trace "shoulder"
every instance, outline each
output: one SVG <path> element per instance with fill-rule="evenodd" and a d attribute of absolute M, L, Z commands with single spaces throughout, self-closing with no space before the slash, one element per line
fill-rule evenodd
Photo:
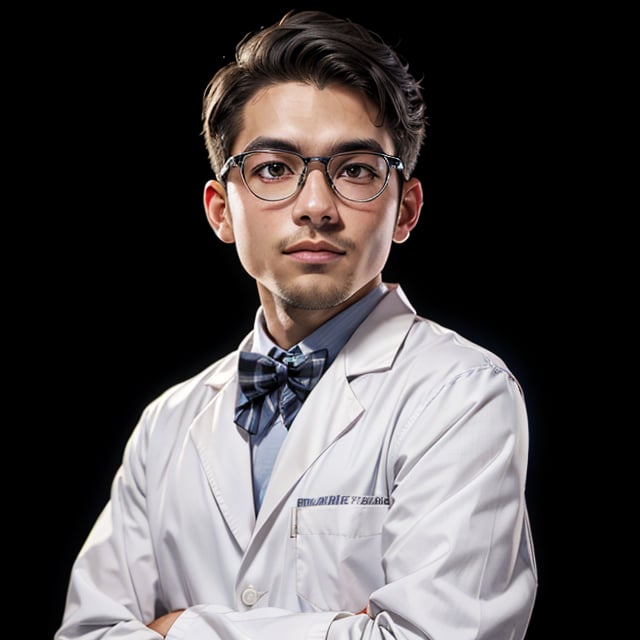
<path fill-rule="evenodd" d="M 191 377 L 175 384 L 167 389 L 146 405 L 142 411 L 139 419 L 128 440 L 125 452 L 125 459 L 133 466 L 137 460 L 146 466 L 145 459 L 157 460 L 166 460 L 174 450 L 180 450 L 180 445 L 188 436 L 190 427 L 199 414 L 201 414 L 215 397 L 220 388 L 211 384 L 211 380 L 223 374 L 228 375 L 229 379 L 235 375 L 232 369 L 238 354 L 234 351 L 222 357 Z"/>
<path fill-rule="evenodd" d="M 490 388 L 497 384 L 517 395 L 522 395 L 523 391 L 519 382 L 503 358 L 488 348 L 469 339 L 452 329 L 424 317 L 416 316 L 398 357 L 398 361 L 411 368 L 416 376 L 435 381 L 434 388 L 443 388 L 449 385 L 485 385 L 491 380 Z"/>
<path fill-rule="evenodd" d="M 363 325 L 357 340 L 353 341 L 354 346 L 365 359 L 370 361 L 372 352 L 383 352 L 384 358 L 379 358 L 387 363 L 390 368 L 396 368 L 401 365 L 415 367 L 414 374 L 420 372 L 429 377 L 433 375 L 442 380 L 450 379 L 469 371 L 485 368 L 499 370 L 512 377 L 510 370 L 502 357 L 485 347 L 468 339 L 458 332 L 416 312 L 400 287 L 395 286 Z"/>
<path fill-rule="evenodd" d="M 508 367 L 503 358 L 491 350 L 467 338 L 458 332 L 430 319 L 416 315 L 411 329 L 407 336 L 406 346 L 421 354 L 428 352 L 431 358 L 435 358 L 438 365 L 448 364 L 453 367 L 463 369 L 487 366 L 509 371 Z"/>

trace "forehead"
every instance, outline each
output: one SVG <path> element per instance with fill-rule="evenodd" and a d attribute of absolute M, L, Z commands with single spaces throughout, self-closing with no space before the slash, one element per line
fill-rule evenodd
<path fill-rule="evenodd" d="M 271 85 L 258 91 L 243 109 L 241 129 L 236 139 L 232 153 L 239 153 L 251 146 L 254 140 L 261 138 L 280 140 L 304 154 L 325 154 L 351 140 L 375 140 L 386 153 L 394 153 L 392 138 L 386 129 L 376 124 L 377 108 L 359 92 L 341 85 L 333 85 L 320 89 L 309 84 L 288 82 Z"/>

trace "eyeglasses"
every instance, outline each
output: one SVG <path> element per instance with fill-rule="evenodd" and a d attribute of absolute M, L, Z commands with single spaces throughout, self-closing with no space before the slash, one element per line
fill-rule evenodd
<path fill-rule="evenodd" d="M 329 157 L 305 157 L 295 152 L 275 150 L 256 150 L 242 153 L 229 157 L 220 171 L 220 179 L 226 181 L 226 177 L 231 168 L 238 167 L 245 185 L 254 196 L 265 201 L 279 201 L 292 197 L 301 189 L 305 182 L 311 162 L 321 162 L 324 166 L 326 178 L 332 190 L 344 199 L 357 202 L 368 202 L 378 197 L 387 186 L 392 168 L 401 171 L 405 168 L 400 158 L 378 152 L 362 151 L 338 153 Z"/>

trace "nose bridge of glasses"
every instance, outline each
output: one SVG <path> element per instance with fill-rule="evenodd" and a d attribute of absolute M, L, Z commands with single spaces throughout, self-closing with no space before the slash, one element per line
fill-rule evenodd
<path fill-rule="evenodd" d="M 331 186 L 333 186 L 333 181 L 328 170 L 328 165 L 332 157 L 314 156 L 316 157 L 311 157 L 303 158 L 304 162 L 303 170 L 302 170 L 298 186 L 301 187 L 306 180 L 310 172 L 314 169 L 321 171 Z M 312 166 L 314 164 L 317 166 Z"/>
<path fill-rule="evenodd" d="M 328 165 L 332 157 L 315 156 L 317 157 L 312 157 L 304 158 L 306 172 L 310 172 L 314 167 L 328 174 Z M 312 167 L 311 164 L 322 165 L 320 166 Z"/>

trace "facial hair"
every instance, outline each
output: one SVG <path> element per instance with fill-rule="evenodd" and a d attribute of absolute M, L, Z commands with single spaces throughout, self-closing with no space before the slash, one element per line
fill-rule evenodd
<path fill-rule="evenodd" d="M 336 307 L 343 303 L 353 294 L 352 287 L 353 280 L 350 278 L 344 280 L 338 284 L 334 284 L 329 288 L 324 288 L 316 287 L 312 289 L 288 283 L 281 285 L 277 294 L 285 307 L 308 310 L 323 310 Z"/>

